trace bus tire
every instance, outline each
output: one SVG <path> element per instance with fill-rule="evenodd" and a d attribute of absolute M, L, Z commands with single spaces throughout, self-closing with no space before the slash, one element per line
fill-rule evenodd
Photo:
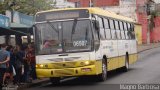
<path fill-rule="evenodd" d="M 102 82 L 106 80 L 107 78 L 107 63 L 104 58 L 102 61 L 102 73 L 97 76 L 98 77 L 98 81 Z"/>
<path fill-rule="evenodd" d="M 50 82 L 54 85 L 60 84 L 60 78 L 58 77 L 50 77 Z"/>
<path fill-rule="evenodd" d="M 128 54 L 126 54 L 125 59 L 125 65 L 126 66 L 122 67 L 122 71 L 127 72 L 129 68 L 129 58 Z"/>

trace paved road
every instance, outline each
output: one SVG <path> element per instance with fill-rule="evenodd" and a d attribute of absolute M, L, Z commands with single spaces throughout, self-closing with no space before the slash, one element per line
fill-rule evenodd
<path fill-rule="evenodd" d="M 47 83 L 40 86 L 28 89 L 26 90 L 116 90 L 120 89 L 120 83 L 121 85 L 126 84 L 160 84 L 160 52 L 160 48 L 156 48 L 154 49 L 145 51 L 140 53 L 139 55 L 139 59 L 135 64 L 131 65 L 130 64 L 130 68 L 128 72 L 120 72 L 120 70 L 116 70 L 111 72 L 109 72 L 108 79 L 104 82 L 97 82 L 91 78 L 90 79 L 86 78 L 79 78 L 68 80 L 64 80 L 60 85 L 56 86 L 51 85 L 51 83 Z M 160 85 L 159 85 L 158 89 L 159 90 L 160 86 Z M 134 89 L 134 88 L 135 87 L 131 88 Z M 128 90 L 127 88 L 126 90 Z M 148 90 L 150 90 L 149 88 Z"/>

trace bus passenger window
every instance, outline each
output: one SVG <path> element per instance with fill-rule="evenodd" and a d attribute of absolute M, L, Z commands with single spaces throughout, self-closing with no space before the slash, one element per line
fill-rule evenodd
<path fill-rule="evenodd" d="M 114 21 L 110 19 L 109 21 L 110 23 L 110 29 L 114 29 L 115 31 L 114 22 Z"/>
<path fill-rule="evenodd" d="M 95 20 L 92 21 L 93 32 L 94 34 L 93 33 L 94 37 L 94 40 L 97 40 L 95 41 L 99 40 L 99 32 L 100 31 L 96 30 L 95 25 Z"/>
<path fill-rule="evenodd" d="M 124 30 L 127 30 L 127 23 L 125 22 L 123 22 L 124 26 Z"/>
<path fill-rule="evenodd" d="M 98 17 L 99 24 L 100 28 L 104 28 L 103 23 L 103 22 L 102 18 Z"/>
<path fill-rule="evenodd" d="M 110 27 L 109 28 L 109 23 L 108 19 L 105 19 L 104 17 L 104 27 L 109 29 Z"/>
<path fill-rule="evenodd" d="M 111 30 L 112 38 L 113 39 L 117 39 L 117 37 L 116 30 Z"/>
<path fill-rule="evenodd" d="M 121 39 L 120 30 L 119 26 L 119 22 L 115 20 L 115 27 L 117 35 L 117 38 L 120 39 Z"/>
<path fill-rule="evenodd" d="M 111 39 L 111 31 L 109 26 L 109 22 L 107 18 L 106 20 L 104 17 L 104 24 L 106 35 L 106 39 Z"/>
<path fill-rule="evenodd" d="M 100 27 L 100 39 L 104 40 L 105 38 L 105 33 L 104 29 L 103 20 L 102 18 L 98 17 L 98 19 Z"/>
<path fill-rule="evenodd" d="M 123 22 L 120 21 L 119 23 L 121 32 L 121 38 L 124 39 L 125 39 L 124 29 L 123 26 Z"/>
<path fill-rule="evenodd" d="M 119 26 L 118 21 L 115 20 L 115 29 L 118 30 L 119 30 Z"/>
<path fill-rule="evenodd" d="M 128 31 L 128 36 L 130 40 L 131 38 L 131 33 L 132 35 L 131 31 L 131 27 L 130 23 L 127 23 Z"/>
<path fill-rule="evenodd" d="M 135 25 L 131 24 L 131 39 L 135 39 L 135 35 L 134 26 Z"/>
<path fill-rule="evenodd" d="M 131 29 L 131 24 L 129 22 L 127 25 L 128 27 L 129 32 Z"/>
<path fill-rule="evenodd" d="M 128 34 L 127 23 L 126 22 L 123 23 L 124 25 L 125 36 L 128 41 L 129 38 Z"/>
<path fill-rule="evenodd" d="M 109 20 L 111 32 L 112 38 L 113 39 L 117 39 L 117 36 L 114 23 L 114 20 L 109 19 L 111 20 Z"/>

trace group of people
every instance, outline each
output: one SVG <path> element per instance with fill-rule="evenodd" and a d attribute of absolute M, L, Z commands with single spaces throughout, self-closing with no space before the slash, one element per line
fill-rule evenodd
<path fill-rule="evenodd" d="M 2 87 L 7 83 L 5 82 L 8 77 L 11 81 L 13 81 L 14 86 L 15 85 L 18 85 L 24 83 L 28 83 L 32 82 L 32 80 L 36 79 L 35 64 L 35 53 L 34 46 L 33 44 L 23 45 L 17 45 L 14 47 L 10 45 L 2 44 L 1 43 L 0 56 L 0 90 L 2 89 Z"/>

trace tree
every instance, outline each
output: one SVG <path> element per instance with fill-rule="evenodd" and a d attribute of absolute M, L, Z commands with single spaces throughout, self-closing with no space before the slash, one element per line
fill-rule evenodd
<path fill-rule="evenodd" d="M 34 15 L 35 13 L 39 11 L 46 10 L 54 8 L 54 7 L 50 5 L 55 3 L 51 0 L 5 0 L 2 2 L 0 2 L 0 13 L 3 14 L 4 14 L 6 10 L 13 10 L 18 11 L 22 13 L 30 15 Z"/>

